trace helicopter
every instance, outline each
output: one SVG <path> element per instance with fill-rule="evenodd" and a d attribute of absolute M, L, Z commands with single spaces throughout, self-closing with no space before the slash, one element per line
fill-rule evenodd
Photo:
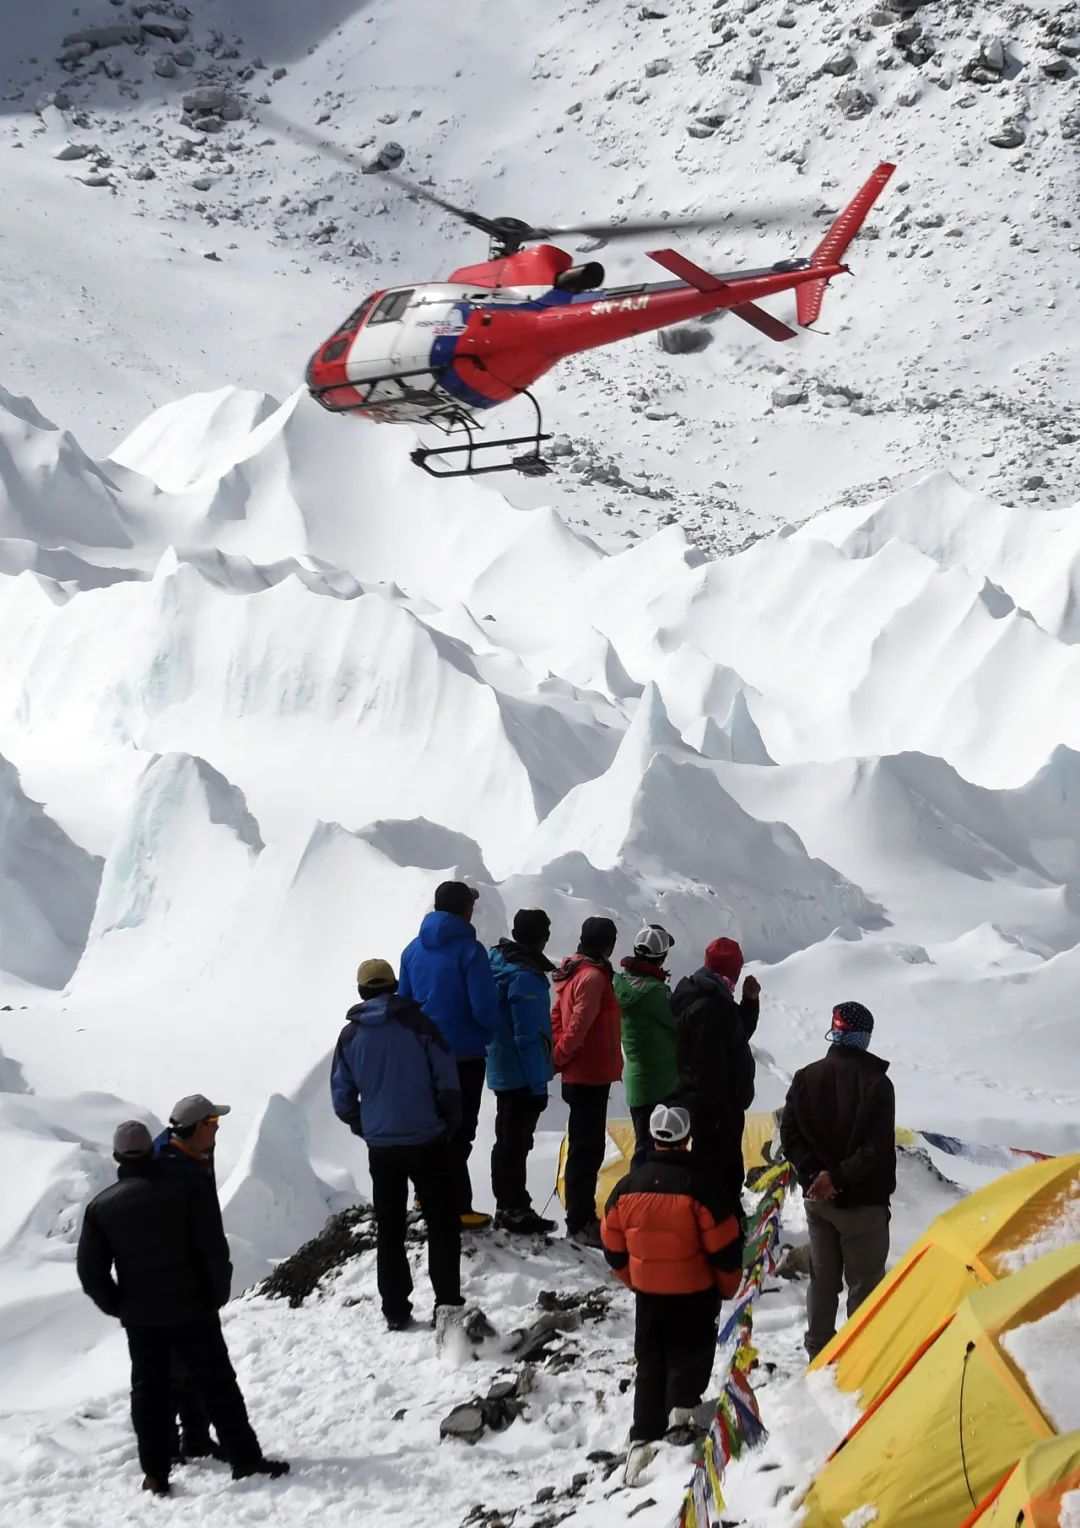
<path fill-rule="evenodd" d="M 512 470 L 529 477 L 552 471 L 540 448 L 550 437 L 531 385 L 567 356 L 725 309 L 777 343 L 794 338 L 797 331 L 757 305 L 759 299 L 794 289 L 798 326 L 808 328 L 818 319 L 828 281 L 849 270 L 841 260 L 896 167 L 880 163 L 807 258 L 785 260 L 764 268 L 712 274 L 670 246 L 647 254 L 676 280 L 604 289 L 603 265 L 591 260 L 580 263 L 549 240 L 583 236 L 604 241 L 649 233 L 781 220 L 781 211 L 538 227 L 513 217 L 490 218 L 455 204 L 396 173 L 405 153 L 399 144 L 387 143 L 364 165 L 340 146 L 302 130 L 304 135 L 366 174 L 377 174 L 408 195 L 432 204 L 489 237 L 487 261 L 459 267 L 443 282 L 418 282 L 372 291 L 313 354 L 306 369 L 307 390 L 324 409 L 376 421 L 426 424 L 465 441 L 412 450 L 410 459 L 434 478 L 467 477 Z M 487 411 L 516 398 L 528 399 L 536 415 L 530 434 L 478 442 Z M 489 459 L 487 452 L 503 452 L 506 459 Z"/>

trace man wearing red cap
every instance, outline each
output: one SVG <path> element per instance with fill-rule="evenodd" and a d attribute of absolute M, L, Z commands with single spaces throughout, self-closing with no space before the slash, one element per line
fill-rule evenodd
<path fill-rule="evenodd" d="M 742 1143 L 745 1114 L 754 1099 L 755 1064 L 749 1043 L 758 1025 L 760 985 L 752 975 L 744 979 L 741 1000 L 734 993 L 743 965 L 743 952 L 736 941 L 722 936 L 708 944 L 703 967 L 677 984 L 670 1003 L 678 1021 L 677 1050 L 680 1100 L 685 1102 L 691 1114 L 693 1152 L 707 1173 L 714 1175 L 735 1204 L 739 1204 L 744 1178 Z"/>

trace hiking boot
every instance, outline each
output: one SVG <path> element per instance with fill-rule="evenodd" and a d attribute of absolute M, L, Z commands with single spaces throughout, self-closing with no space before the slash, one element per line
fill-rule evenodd
<path fill-rule="evenodd" d="M 460 1226 L 463 1231 L 473 1231 L 484 1230 L 492 1225 L 492 1216 L 486 1213 L 473 1210 L 468 1210 L 460 1214 Z"/>
<path fill-rule="evenodd" d="M 257 1475 L 261 1475 L 276 1479 L 290 1473 L 290 1464 L 285 1461 L 261 1457 L 257 1460 L 243 1464 L 234 1464 L 232 1470 L 232 1479 L 239 1480 Z"/>
<path fill-rule="evenodd" d="M 532 1207 L 517 1211 L 499 1211 L 495 1218 L 495 1227 L 512 1234 L 547 1234 L 556 1230 L 556 1221 L 540 1216 Z"/>
<path fill-rule="evenodd" d="M 595 1220 L 572 1232 L 568 1232 L 568 1239 L 575 1245 L 582 1248 L 601 1249 L 603 1245 L 601 1237 L 599 1221 Z"/>
<path fill-rule="evenodd" d="M 695 1442 L 702 1432 L 697 1423 L 694 1410 L 687 1407 L 672 1407 L 669 1413 L 665 1435 L 665 1441 L 680 1446 Z"/>
<path fill-rule="evenodd" d="M 636 1486 L 644 1472 L 657 1456 L 658 1446 L 655 1442 L 639 1441 L 631 1444 L 626 1460 L 623 1477 L 624 1485 L 631 1487 Z"/>
<path fill-rule="evenodd" d="M 179 1449 L 180 1462 L 205 1458 L 211 1458 L 222 1461 L 227 1457 L 221 1446 L 209 1435 L 193 1435 L 185 1432 L 181 1438 Z"/>
<path fill-rule="evenodd" d="M 157 1496 L 167 1496 L 171 1494 L 171 1487 L 167 1477 L 152 1476 L 148 1474 L 143 1478 L 141 1489 Z"/>
<path fill-rule="evenodd" d="M 391 1332 L 400 1332 L 408 1330 L 414 1327 L 416 1323 L 411 1310 L 401 1313 L 385 1314 L 387 1329 Z"/>

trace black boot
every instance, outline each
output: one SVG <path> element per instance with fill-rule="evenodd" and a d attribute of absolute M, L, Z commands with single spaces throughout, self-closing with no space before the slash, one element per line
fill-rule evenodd
<path fill-rule="evenodd" d="M 262 1457 L 249 1463 L 234 1464 L 232 1470 L 232 1479 L 239 1480 L 258 1475 L 264 1475 L 274 1479 L 279 1478 L 289 1473 L 290 1467 L 289 1462 Z"/>
<path fill-rule="evenodd" d="M 142 1490 L 149 1492 L 157 1496 L 167 1496 L 171 1494 L 171 1487 L 167 1477 L 159 1477 L 146 1475 L 142 1482 Z"/>

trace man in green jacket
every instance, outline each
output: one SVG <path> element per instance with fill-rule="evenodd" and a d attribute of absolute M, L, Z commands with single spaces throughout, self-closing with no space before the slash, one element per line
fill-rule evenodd
<path fill-rule="evenodd" d="M 677 1022 L 670 1006 L 669 974 L 663 965 L 675 939 L 659 925 L 647 925 L 636 934 L 633 955 L 622 960 L 620 973 L 615 976 L 614 987 L 622 1015 L 622 1042 L 626 1060 L 624 1087 L 635 1131 L 635 1150 L 631 1165 L 643 1163 L 651 1147 L 649 1121 L 653 1107 L 674 1097 L 677 1091 L 676 1033 Z"/>

